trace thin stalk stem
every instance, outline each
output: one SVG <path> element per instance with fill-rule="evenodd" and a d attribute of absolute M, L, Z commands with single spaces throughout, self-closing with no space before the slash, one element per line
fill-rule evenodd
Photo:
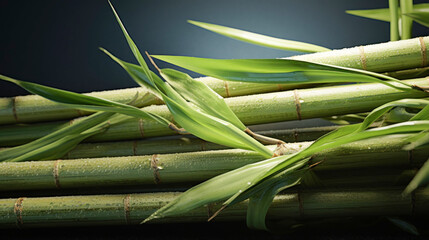
<path fill-rule="evenodd" d="M 405 98 L 420 98 L 429 97 L 428 93 L 417 91 L 401 91 L 382 84 L 358 84 L 316 88 L 263 94 L 230 98 L 226 99 L 226 102 L 245 125 L 248 125 L 324 117 L 354 113 L 368 112 L 379 106 L 388 102 Z M 95 142 L 108 141 L 127 140 L 159 136 L 172 135 L 177 133 L 151 119 L 137 119 L 131 118 L 111 127 L 101 134 L 95 135 L 85 140 Z M 0 126 L 0 146 L 13 146 L 28 142 L 48 134 L 66 123 L 62 122 L 54 122 L 29 125 Z M 166 105 L 145 107 L 146 111 L 160 115 L 167 119 L 173 119 Z M 405 80 L 404 82 L 422 87 L 429 87 L 429 82 L 427 78 L 423 79 Z"/>
<path fill-rule="evenodd" d="M 398 25 L 399 23 L 398 12 L 399 14 L 398 3 L 399 5 L 398 0 L 389 0 L 390 19 L 390 39 L 391 41 L 395 41 L 399 40 L 399 27 Z"/>
<path fill-rule="evenodd" d="M 412 18 L 409 17 L 404 14 L 412 12 L 413 8 L 413 1 L 411 0 L 400 0 L 401 18 L 401 26 L 402 24 L 401 33 L 401 39 L 410 39 L 412 36 L 412 26 L 413 22 Z"/>
<path fill-rule="evenodd" d="M 0 227 L 5 228 L 77 226 L 99 225 L 138 224 L 158 208 L 173 200 L 179 193 L 164 192 L 158 193 L 107 195 L 73 196 L 55 197 L 24 197 L 8 199 L 0 199 Z M 427 191 L 417 190 L 413 197 L 401 197 L 401 189 L 396 188 L 380 189 L 375 188 L 369 189 L 338 189 L 308 190 L 292 191 L 276 196 L 267 214 L 268 220 L 274 222 L 288 219 L 301 220 L 322 218 L 376 216 L 400 216 L 421 217 L 428 213 L 429 209 L 429 195 Z M 221 205 L 214 203 L 194 210 L 184 215 L 153 220 L 157 223 L 176 222 L 202 222 L 207 221 L 207 215 L 217 210 Z M 225 209 L 214 221 L 243 221 L 246 215 L 247 200 Z"/>
<path fill-rule="evenodd" d="M 312 54 L 308 54 L 292 57 L 294 59 L 335 65 L 367 70 L 377 72 L 387 72 L 427 66 L 428 61 L 421 58 L 429 55 L 429 47 L 422 47 L 421 42 L 427 46 L 429 45 L 429 37 L 424 37 L 420 39 L 414 39 L 377 44 Z M 69 108 L 34 95 L 9 98 L 0 98 L 0 124 L 29 123 L 67 119 L 90 114 L 90 112 L 81 111 Z M 287 84 L 264 84 L 233 82 L 227 82 L 210 77 L 198 78 L 210 87 L 216 92 L 225 97 L 241 96 L 259 93 L 287 90 L 312 86 L 313 85 Z M 126 89 L 89 93 L 91 95 L 123 103 L 129 102 L 135 95 L 138 91 L 142 97 L 148 90 L 144 88 L 131 88 Z M 162 100 L 152 95 L 145 101 L 139 102 L 137 106 L 142 107 L 154 104 L 162 104 Z M 422 62 L 426 64 L 422 66 Z"/>
<path fill-rule="evenodd" d="M 173 184 L 191 184 L 201 182 L 210 178 L 245 165 L 264 160 L 259 154 L 249 151 L 233 149 L 175 154 L 159 154 L 139 156 L 48 161 L 22 162 L 4 162 L 0 164 L 0 191 L 11 191 L 35 189 L 63 189 L 72 188 L 140 185 L 161 187 Z M 325 176 L 333 175 L 337 172 L 348 169 L 352 172 L 359 172 L 363 169 L 378 169 L 382 172 L 386 169 L 410 169 L 421 166 L 429 157 L 429 147 L 408 151 L 402 150 L 403 146 L 409 143 L 405 140 L 408 135 L 392 135 L 389 136 L 366 140 L 338 147 L 328 151 L 323 151 L 312 156 L 311 164 L 322 162 L 311 170 L 317 174 L 325 172 Z M 309 146 L 310 142 L 286 144 L 283 150 L 283 154 L 292 154 Z"/>

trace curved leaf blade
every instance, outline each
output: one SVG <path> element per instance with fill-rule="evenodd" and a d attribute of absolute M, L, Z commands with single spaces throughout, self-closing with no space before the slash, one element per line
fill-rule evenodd
<path fill-rule="evenodd" d="M 144 111 L 132 106 L 104 99 L 72 92 L 49 87 L 34 83 L 23 81 L 0 75 L 0 80 L 11 82 L 23 88 L 32 93 L 43 97 L 52 101 L 67 105 L 72 108 L 93 111 L 99 111 L 119 113 L 139 118 L 151 118 L 164 125 L 169 125 L 169 121 L 158 115 Z"/>
<path fill-rule="evenodd" d="M 317 52 L 330 51 L 330 49 L 312 44 L 295 41 L 288 40 L 267 36 L 255 33 L 232 28 L 219 25 L 201 22 L 189 20 L 187 21 L 192 24 L 205 29 L 237 40 L 242 41 L 253 44 L 282 50 L 286 50 L 304 52 Z"/>
<path fill-rule="evenodd" d="M 153 57 L 190 70 L 205 75 L 229 81 L 235 81 L 278 84 L 283 83 L 337 83 L 352 82 L 381 83 L 397 89 L 408 91 L 413 90 L 413 86 L 402 82 L 394 78 L 380 74 L 367 71 L 336 66 L 289 59 L 215 59 L 177 56 L 155 55 Z M 383 80 L 390 80 L 391 82 Z"/>
<path fill-rule="evenodd" d="M 426 9 L 419 9 L 421 10 L 414 9 L 413 12 L 403 14 L 411 18 L 415 21 L 424 26 L 429 27 L 429 3 L 428 6 Z"/>
<path fill-rule="evenodd" d="M 245 130 L 246 126 L 241 122 L 235 114 L 225 102 L 223 98 L 202 82 L 201 81 L 197 81 L 192 78 L 187 74 L 171 69 L 162 69 L 161 74 L 174 89 L 178 92 L 186 99 L 194 104 L 208 114 L 224 120 L 229 122 L 233 124 L 241 130 Z"/>

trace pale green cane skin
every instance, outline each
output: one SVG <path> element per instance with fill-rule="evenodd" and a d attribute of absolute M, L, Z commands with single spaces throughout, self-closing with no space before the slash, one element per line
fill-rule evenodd
<path fill-rule="evenodd" d="M 14 211 L 17 199 L 0 199 L 0 228 L 50 227 L 105 225 L 115 225 L 138 224 L 156 210 L 174 199 L 179 193 L 169 192 L 159 193 L 109 195 L 72 196 L 56 197 L 26 198 L 22 200 L 20 211 Z M 272 221 L 291 219 L 299 220 L 332 217 L 422 216 L 428 211 L 429 194 L 423 190 L 416 191 L 415 196 L 401 197 L 401 189 L 395 188 L 387 189 L 356 189 L 352 190 L 336 189 L 290 191 L 287 193 L 276 196 L 267 214 L 267 218 Z M 183 215 L 153 220 L 153 223 L 172 222 L 200 222 L 207 221 L 208 215 L 212 213 L 219 208 L 219 204 L 214 204 L 195 209 Z M 244 221 L 248 202 L 242 202 L 224 210 L 213 221 Z"/>
<path fill-rule="evenodd" d="M 226 102 L 245 125 L 257 124 L 323 117 L 353 113 L 368 112 L 381 105 L 388 102 L 405 98 L 420 98 L 429 97 L 429 93 L 418 91 L 402 91 L 380 84 L 359 84 L 305 89 L 228 98 Z M 152 120 L 145 119 L 141 120 L 131 118 L 123 122 L 112 126 L 104 132 L 93 136 L 86 140 L 92 142 L 126 140 L 175 134 L 175 132 Z M 12 146 L 25 143 L 43 136 L 49 133 L 49 128 L 43 128 L 47 131 L 40 130 L 44 124 L 40 123 L 35 131 L 32 125 L 24 126 L 0 126 L 0 146 Z M 165 105 L 154 105 L 143 109 L 158 114 L 168 119 L 174 120 Z M 425 78 L 410 80 L 403 81 L 423 87 L 429 87 L 429 80 Z M 51 122 L 51 127 L 55 127 Z M 299 109 L 296 108 L 299 103 Z"/>
<path fill-rule="evenodd" d="M 205 141 L 194 137 L 183 136 L 177 139 L 170 139 L 150 140 L 152 139 L 129 141 L 112 142 L 90 143 L 84 143 L 77 146 L 62 158 L 72 159 L 81 158 L 110 157 L 139 155 L 158 154 L 175 153 L 190 152 L 212 150 L 228 149 L 229 147 L 224 146 Z M 326 126 L 322 127 L 303 128 L 282 130 L 257 132 L 258 134 L 282 140 L 286 142 L 295 142 L 315 140 L 325 134 L 338 128 L 338 126 Z"/>
<path fill-rule="evenodd" d="M 364 46 L 318 53 L 301 55 L 290 58 L 293 59 L 322 63 L 367 70 L 377 72 L 387 72 L 428 66 L 429 62 L 429 37 L 423 37 L 412 39 Z M 37 96 L 20 96 L 13 98 L 0 98 L 0 124 L 27 123 L 68 119 L 88 114 L 88 112 L 78 111 L 50 101 Z M 238 96 L 299 88 L 308 87 L 310 85 L 286 84 L 261 84 L 234 82 L 227 82 L 210 77 L 198 78 L 205 83 L 215 91 L 224 97 Z M 141 88 L 131 88 L 125 89 L 88 93 L 91 95 L 125 103 L 129 101 L 135 96 L 136 92 L 146 93 L 146 90 Z M 155 104 L 162 104 L 161 100 L 153 96 L 151 100 L 136 106 L 140 107 Z M 422 50 L 424 44 L 426 51 Z"/>
<path fill-rule="evenodd" d="M 424 67 L 429 65 L 429 37 L 415 38 L 406 40 L 356 47 L 313 54 L 309 54 L 292 57 L 292 59 L 309 61 L 313 62 L 329 64 L 378 72 L 388 72 L 420 67 Z M 426 52 L 422 52 L 424 48 Z"/>
<path fill-rule="evenodd" d="M 208 151 L 174 154 L 162 154 L 138 156 L 103 158 L 92 158 L 84 159 L 13 163 L 7 162 L 0 163 L 0 191 L 43 189 L 122 186 L 129 185 L 138 185 L 162 187 L 167 187 L 171 184 L 190 184 L 197 183 L 242 166 L 264 160 L 261 156 L 254 152 L 236 149 L 226 150 Z M 429 157 L 429 148 L 427 147 L 415 150 L 411 152 L 402 150 L 406 142 L 403 135 L 393 135 L 385 137 L 370 139 L 348 144 L 328 151 L 324 151 L 313 156 L 312 163 L 324 162 L 314 169 L 316 174 L 328 175 L 322 172 L 330 172 L 333 176 L 338 171 L 360 171 L 365 168 L 364 172 L 371 168 L 382 170 L 386 168 L 403 170 L 420 167 Z M 285 154 L 293 153 L 307 147 L 311 142 L 287 144 Z M 156 181 L 154 169 L 156 166 L 162 168 L 158 170 L 158 177 L 160 181 Z M 394 184 L 396 177 L 386 183 Z M 156 165 L 151 164 L 152 160 L 156 158 Z M 328 182 L 333 177 L 325 176 Z M 400 172 L 392 176 L 400 176 Z M 339 185 L 330 182 L 326 184 Z"/>

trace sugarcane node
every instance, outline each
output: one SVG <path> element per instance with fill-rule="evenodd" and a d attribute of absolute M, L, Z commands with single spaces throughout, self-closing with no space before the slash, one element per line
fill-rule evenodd
<path fill-rule="evenodd" d="M 364 50 L 364 46 L 359 46 L 360 61 L 361 61 L 362 68 L 363 70 L 367 70 L 367 61 Z"/>
<path fill-rule="evenodd" d="M 280 143 L 279 145 L 278 143 L 274 151 L 273 157 L 281 156 L 286 154 L 287 150 L 287 144 L 285 143 Z"/>
<path fill-rule="evenodd" d="M 143 123 L 144 125 L 143 119 L 139 119 L 138 121 L 139 131 L 142 138 L 146 137 L 145 136 L 144 130 L 144 126 Z"/>
<path fill-rule="evenodd" d="M 62 160 L 57 160 L 55 161 L 54 162 L 53 171 L 53 175 L 56 188 L 60 189 L 61 188 L 59 176 L 59 164 L 61 161 Z"/>
<path fill-rule="evenodd" d="M 201 150 L 204 151 L 206 150 L 206 141 L 202 139 L 201 140 Z"/>
<path fill-rule="evenodd" d="M 413 151 L 412 149 L 407 152 L 408 156 L 408 158 L 409 166 L 413 167 L 414 162 L 413 157 Z"/>
<path fill-rule="evenodd" d="M 130 206 L 131 194 L 127 194 L 124 198 L 123 200 L 124 210 L 125 223 L 128 224 L 130 224 Z"/>
<path fill-rule="evenodd" d="M 422 67 L 425 67 L 427 64 L 427 50 L 423 37 L 419 37 L 420 48 L 422 56 Z"/>
<path fill-rule="evenodd" d="M 160 68 L 156 65 L 153 59 L 147 51 L 145 51 L 145 53 L 147 56 L 152 65 L 156 68 L 158 72 L 161 72 Z"/>
<path fill-rule="evenodd" d="M 297 190 L 297 195 L 298 205 L 300 218 L 303 218 L 304 216 L 304 211 L 302 199 L 301 194 L 301 192 L 299 188 Z"/>
<path fill-rule="evenodd" d="M 302 120 L 301 113 L 301 103 L 299 98 L 299 94 L 297 89 L 296 89 L 293 91 L 294 95 L 294 99 L 296 108 L 297 118 L 298 120 Z"/>
<path fill-rule="evenodd" d="M 137 147 L 138 143 L 136 139 L 134 142 L 133 140 L 133 144 L 132 148 L 133 152 L 133 156 L 136 156 L 137 154 Z"/>
<path fill-rule="evenodd" d="M 224 81 L 224 85 L 226 97 L 230 97 L 229 89 L 228 82 L 226 81 Z"/>
<path fill-rule="evenodd" d="M 293 135 L 295 142 L 298 142 L 299 132 L 298 134 L 298 130 L 296 127 L 293 131 Z"/>
<path fill-rule="evenodd" d="M 153 171 L 154 176 L 154 180 L 156 184 L 159 184 L 161 181 L 159 171 L 161 169 L 158 165 L 159 160 L 158 158 L 158 154 L 153 154 L 151 158 L 151 160 L 150 165 Z"/>
<path fill-rule="evenodd" d="M 23 208 L 23 201 L 27 198 L 25 197 L 21 197 L 17 199 L 14 205 L 14 212 L 17 218 L 16 221 L 17 226 L 20 227 L 22 224 L 23 226 L 23 220 L 22 216 Z"/>
<path fill-rule="evenodd" d="M 12 108 L 13 117 L 16 123 L 20 123 L 19 122 L 17 114 L 16 105 L 16 96 L 15 96 L 11 98 Z"/>

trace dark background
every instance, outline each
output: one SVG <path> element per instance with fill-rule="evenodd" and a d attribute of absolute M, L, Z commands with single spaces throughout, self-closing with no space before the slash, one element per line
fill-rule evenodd
<path fill-rule="evenodd" d="M 136 0 L 118 1 L 112 0 L 114 5 L 133 39 L 142 51 L 146 50 L 153 54 L 165 54 L 217 58 L 271 58 L 289 56 L 299 53 L 270 49 L 236 41 L 207 31 L 187 23 L 187 19 L 209 22 L 256 32 L 282 38 L 307 42 L 331 48 L 340 48 L 389 41 L 389 23 L 355 17 L 344 12 L 349 9 L 367 9 L 388 7 L 388 0 L 347 1 L 339 0 L 214 0 L 210 1 L 186 0 Z M 0 4 L 0 74 L 20 79 L 78 92 L 121 88 L 137 86 L 120 67 L 97 48 L 102 46 L 124 60 L 135 62 L 106 0 L 61 0 L 26 1 L 20 0 L 2 0 Z M 11 84 L 0 82 L 0 97 L 26 94 L 25 91 Z M 415 23 L 414 36 L 428 35 L 428 30 Z M 158 63 L 163 67 L 168 65 Z M 420 3 L 426 1 L 414 1 Z"/>
<path fill-rule="evenodd" d="M 194 0 L 170 0 L 166 1 L 154 0 L 130 0 L 124 1 L 112 0 L 114 5 L 131 35 L 141 51 L 146 50 L 153 54 L 164 54 L 219 58 L 274 58 L 294 55 L 298 53 L 270 49 L 244 43 L 215 34 L 186 23 L 187 19 L 220 24 L 282 38 L 307 42 L 331 48 L 341 48 L 389 41 L 389 23 L 347 15 L 344 10 L 381 8 L 389 6 L 387 0 L 348 1 L 340 0 L 325 1 L 321 0 L 223 0 L 202 1 Z M 106 0 L 77 0 L 69 1 L 49 0 L 28 1 L 18 0 L 0 1 L 0 73 L 12 77 L 78 92 L 131 87 L 136 85 L 120 67 L 97 48 L 104 47 L 122 59 L 135 62 Z M 167 239 L 171 238 L 184 239 L 228 239 L 245 238 L 256 239 L 260 238 L 279 239 L 283 237 L 262 232 L 249 231 L 243 222 L 234 224 L 225 223 L 199 224 L 152 225 L 125 227 L 65 228 L 59 233 L 49 229 L 2 231 L 4 239 L 56 239 L 60 238 L 71 239 Z M 309 237 L 315 239 L 409 239 L 409 235 L 384 222 L 375 227 L 364 228 L 319 230 L 303 232 L 287 237 L 305 239 Z M 11 84 L 0 82 L 0 97 L 26 94 L 25 91 Z M 414 36 L 428 35 L 429 31 L 418 24 L 414 24 Z M 162 68 L 169 65 L 158 62 Z M 426 1 L 414 1 L 420 3 Z"/>

